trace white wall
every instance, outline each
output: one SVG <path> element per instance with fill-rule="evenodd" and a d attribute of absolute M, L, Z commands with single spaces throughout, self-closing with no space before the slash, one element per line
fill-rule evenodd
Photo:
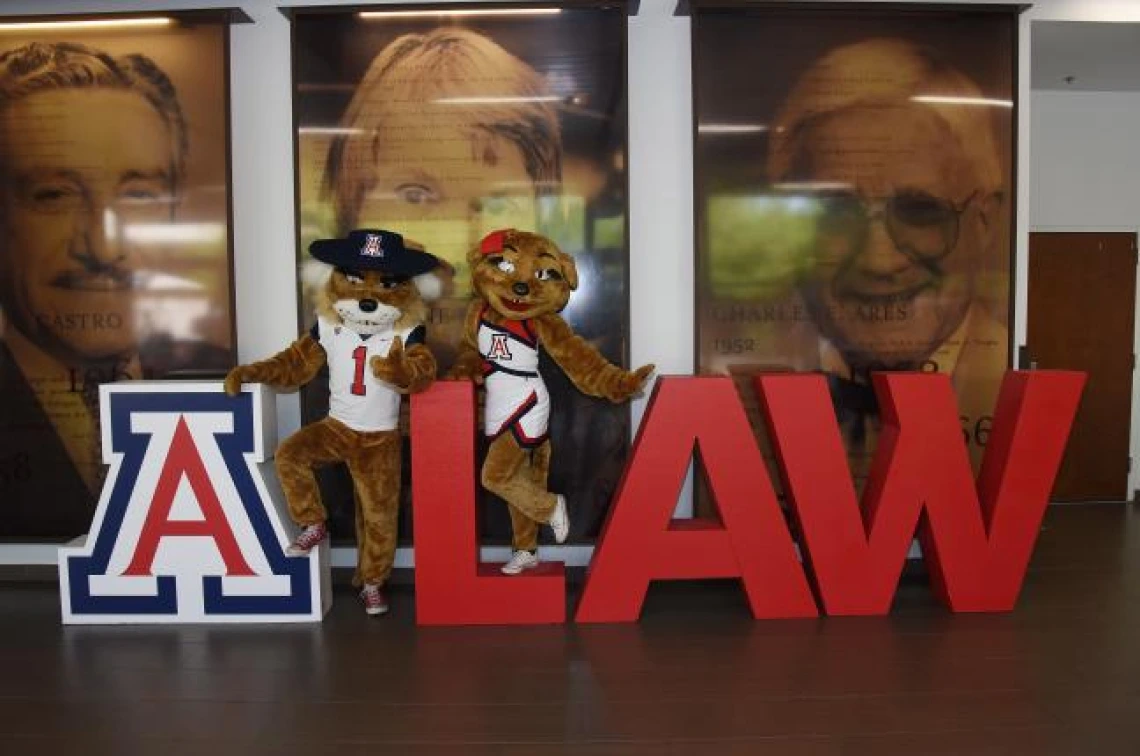
<path fill-rule="evenodd" d="M 1033 139 L 1030 155 L 1031 175 L 1029 219 L 1031 230 L 1108 231 L 1140 232 L 1140 125 L 1140 93 L 1034 91 L 1031 96 L 1032 108 L 1031 127 Z M 1140 460 L 1140 423 L 1132 421 L 1130 455 Z M 1140 407 L 1140 375 L 1133 371 L 1132 418 Z M 1134 466 L 1128 484 L 1128 492 L 1136 490 L 1140 481 L 1140 466 Z M 1134 353 L 1140 353 L 1140 307 L 1136 311 Z"/>
<path fill-rule="evenodd" d="M 5 0 L 0 10 L 3 15 L 176 9 L 240 6 L 255 22 L 232 28 L 233 201 L 239 359 L 262 358 L 296 337 L 295 267 L 290 87 L 289 25 L 271 0 Z M 631 321 L 632 362 L 656 362 L 661 373 L 692 373 L 693 306 L 692 133 L 689 19 L 672 16 L 677 0 L 642 0 L 639 15 L 629 22 Z M 1022 19 L 1020 92 L 1029 92 L 1029 20 L 1140 20 L 1140 0 L 1040 0 Z M 1015 338 L 1023 343 L 1025 325 L 1024 256 L 1028 225 L 1030 103 L 1023 97 L 1024 115 L 1019 134 L 1018 274 Z M 299 427 L 299 402 L 293 395 L 278 399 L 280 431 L 285 435 Z M 0 547 L 0 563 L 54 563 L 54 550 L 45 551 L 42 560 Z M 334 4 L 331 0 L 282 3 L 283 5 Z M 643 403 L 634 406 L 634 419 L 640 419 Z"/>
<path fill-rule="evenodd" d="M 1030 225 L 1035 230 L 1048 227 L 1082 229 L 1138 229 L 1140 221 L 1140 93 L 1034 91 L 1031 96 L 1032 106 L 1031 128 L 1033 140 L 1030 157 L 1031 173 Z"/>
<path fill-rule="evenodd" d="M 1066 98 L 1085 97 L 1084 104 L 1098 110 L 1103 106 L 1106 116 L 1119 115 L 1135 119 L 1136 109 L 1127 105 L 1128 95 L 1037 92 L 1029 97 L 1030 25 L 1034 20 L 1140 23 L 1140 0 L 1040 0 L 1023 16 L 1021 77 L 1022 119 L 1019 128 L 1019 175 L 1018 206 L 1029 210 L 1019 212 L 1017 256 L 1016 344 L 1025 342 L 1028 229 L 1031 223 L 1034 228 L 1087 228 L 1106 220 L 1111 222 L 1098 230 L 1136 230 L 1140 225 L 1135 214 L 1130 220 L 1118 214 L 1124 195 L 1138 196 L 1137 170 L 1121 171 L 1123 162 L 1137 159 L 1135 140 L 1137 121 L 1132 119 L 1132 146 L 1116 154 L 1111 165 L 1105 162 L 1105 154 L 1099 138 L 1115 140 L 1128 132 L 1120 131 L 1115 124 L 1093 124 L 1092 119 L 1082 122 L 1073 107 L 1079 101 Z M 1094 172 L 1090 181 L 1055 180 L 1067 162 L 1081 179 L 1088 177 L 1089 164 L 1070 165 L 1080 159 L 1070 157 L 1076 144 L 1092 163 L 1101 165 L 1104 172 Z M 1140 425 L 1135 420 L 1140 402 L 1140 384 L 1134 371 L 1130 455 L 1140 460 Z M 1110 175 L 1126 182 L 1104 208 L 1094 206 L 1090 196 L 1112 193 L 1103 177 Z M 1130 493 L 1140 487 L 1140 465 L 1135 465 L 1127 483 Z M 1076 191 L 1089 193 L 1089 197 L 1060 197 L 1061 183 L 1066 183 Z M 1096 127 L 1105 129 L 1098 138 L 1089 133 Z M 1138 309 L 1136 336 L 1140 339 L 1140 313 Z M 1134 345 L 1134 352 L 1140 353 L 1140 340 Z M 1061 204 L 1070 204 L 1068 209 L 1060 210 Z M 1044 143 L 1040 146 L 1033 144 L 1038 138 Z"/>

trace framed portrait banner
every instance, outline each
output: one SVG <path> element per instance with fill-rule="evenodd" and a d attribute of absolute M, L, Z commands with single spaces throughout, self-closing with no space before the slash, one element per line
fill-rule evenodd
<path fill-rule="evenodd" d="M 985 448 L 1000 381 L 1010 364 L 1017 6 L 841 4 L 704 4 L 693 3 L 697 251 L 696 361 L 702 374 L 734 374 L 757 422 L 750 376 L 763 371 L 816 371 L 826 375 L 857 485 L 864 481 L 880 426 L 870 375 L 879 370 L 937 371 L 950 375 L 958 397 L 963 435 L 976 466 Z"/>
<path fill-rule="evenodd" d="M 315 323 L 314 296 L 330 271 L 308 255 L 309 243 L 360 228 L 382 228 L 400 233 L 451 265 L 441 298 L 431 304 L 426 340 L 444 375 L 454 359 L 471 293 L 465 255 L 490 231 L 507 228 L 536 231 L 553 240 L 576 261 L 580 283 L 562 314 L 576 331 L 616 364 L 627 364 L 628 334 L 626 155 L 626 9 L 623 3 L 578 3 L 568 6 L 423 5 L 292 9 L 294 97 L 297 162 L 299 321 L 303 330 Z M 573 515 L 572 541 L 590 540 L 599 530 L 628 452 L 629 409 L 582 395 L 544 354 L 539 368 L 552 396 L 550 489 L 565 494 Z M 333 466 L 318 473 L 335 538 L 348 538 L 353 531 L 352 484 L 345 468 Z M 510 527 L 507 506 L 486 493 L 480 507 L 480 528 L 486 543 L 507 543 Z M 304 421 L 316 421 L 327 414 L 327 378 L 322 375 L 303 391 Z M 401 516 L 402 541 L 407 543 L 411 517 Z"/>
<path fill-rule="evenodd" d="M 0 19 L 0 437 L 0 540 L 60 540 L 88 532 L 104 473 L 99 444 L 98 386 L 109 381 L 221 375 L 235 362 L 229 190 L 228 60 L 230 11 L 214 11 L 132 15 Z"/>

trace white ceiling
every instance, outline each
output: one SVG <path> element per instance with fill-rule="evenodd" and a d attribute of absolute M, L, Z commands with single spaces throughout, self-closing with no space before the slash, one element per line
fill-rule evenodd
<path fill-rule="evenodd" d="M 1125 91 L 1140 92 L 1140 24 L 1131 23 L 1055 22 L 1037 21 L 1032 23 L 1032 89 L 1087 91 Z M 1065 80 L 1072 76 L 1071 82 Z"/>

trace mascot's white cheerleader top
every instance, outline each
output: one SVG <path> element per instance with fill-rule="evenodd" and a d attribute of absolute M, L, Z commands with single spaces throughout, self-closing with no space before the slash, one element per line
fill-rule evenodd
<path fill-rule="evenodd" d="M 496 325 L 481 316 L 477 336 L 478 349 L 484 360 L 483 369 L 486 392 L 484 414 L 484 429 L 487 436 L 496 437 L 507 432 L 512 433 L 520 446 L 528 449 L 546 441 L 550 409 L 549 393 L 538 371 L 539 352 L 537 336 L 529 320 L 508 320 Z"/>

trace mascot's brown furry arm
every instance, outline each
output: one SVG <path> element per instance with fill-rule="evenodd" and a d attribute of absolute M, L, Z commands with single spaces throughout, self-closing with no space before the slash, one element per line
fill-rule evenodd
<path fill-rule="evenodd" d="M 641 390 L 654 368 L 651 364 L 630 372 L 608 362 L 593 346 L 576 334 L 557 313 L 564 308 L 577 284 L 576 263 L 550 240 L 536 234 L 512 229 L 491 233 L 468 255 L 475 298 L 468 310 L 461 349 L 449 378 L 470 378 L 486 387 L 484 429 L 491 442 L 481 473 L 483 486 L 508 502 L 512 523 L 514 556 L 502 569 L 509 575 L 537 566 L 537 533 L 539 524 L 550 524 L 558 543 L 565 541 L 570 525 L 565 498 L 546 489 L 552 449 L 547 434 L 550 398 L 538 370 L 538 348 L 545 350 L 582 393 L 616 402 L 625 401 Z"/>
<path fill-rule="evenodd" d="M 432 272 L 440 262 L 395 233 L 377 230 L 352 231 L 345 239 L 318 240 L 309 248 L 313 257 L 334 267 L 318 298 L 316 326 L 282 352 L 262 362 L 237 367 L 226 377 L 225 388 L 233 396 L 245 381 L 265 383 L 281 389 L 294 389 L 310 381 L 327 362 L 329 369 L 330 410 L 328 417 L 306 426 L 285 440 L 276 451 L 275 465 L 293 520 L 304 529 L 287 551 L 292 555 L 304 555 L 327 536 L 327 512 L 321 501 L 313 468 L 336 462 L 345 462 L 354 481 L 358 559 L 356 578 L 368 614 L 382 614 L 388 607 L 380 588 L 392 570 L 396 544 L 398 504 L 401 481 L 399 414 L 401 395 L 425 390 L 436 377 L 436 361 L 424 344 L 427 309 L 420 289 L 438 296 L 439 282 Z"/>

